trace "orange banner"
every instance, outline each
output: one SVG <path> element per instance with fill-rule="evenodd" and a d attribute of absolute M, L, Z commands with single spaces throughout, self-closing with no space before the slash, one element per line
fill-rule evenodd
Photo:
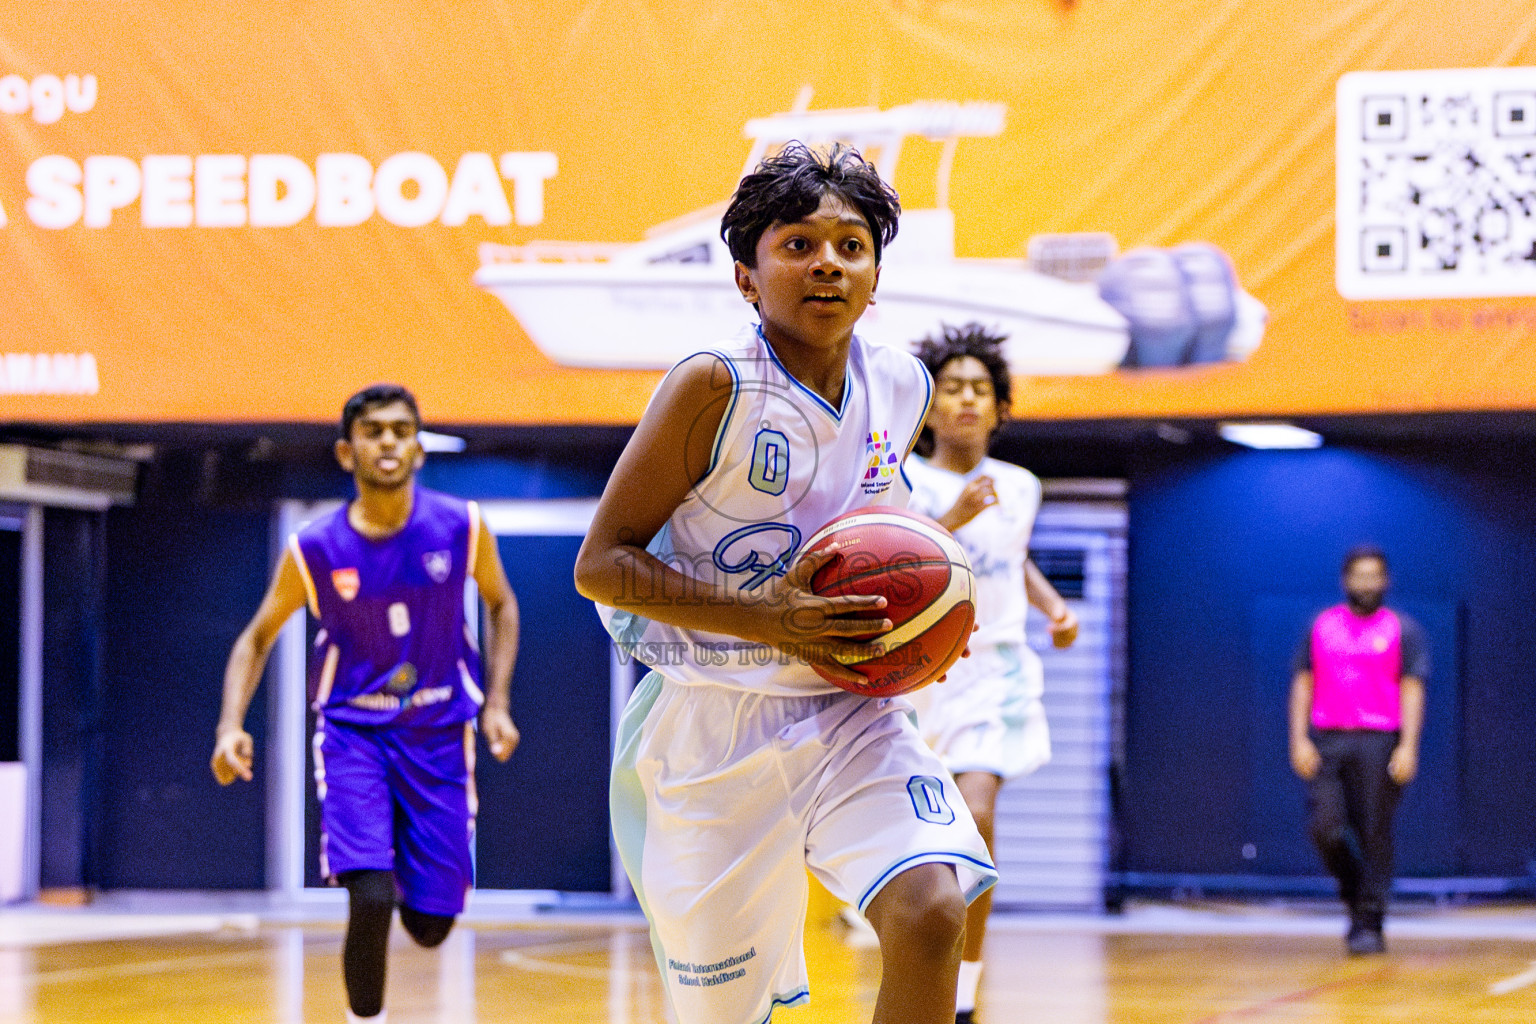
<path fill-rule="evenodd" d="M 892 177 L 907 209 L 864 331 L 875 342 L 904 345 L 943 322 L 980 319 L 1009 333 L 1018 415 L 1044 418 L 1191 417 L 1536 408 L 1536 70 L 1536 16 L 1518 4 L 1473 0 L 1452 12 L 1426 1 L 1307 0 L 1145 5 L 1122 0 L 1033 0 L 985 5 L 899 0 L 869 3 L 829 24 L 788 3 L 420 3 L 126 4 L 112 0 L 4 0 L 0 37 L 0 294 L 0 415 L 13 422 L 330 422 L 346 394 L 377 379 L 408 383 L 436 424 L 633 423 L 664 366 L 750 321 L 717 236 L 719 209 L 747 164 L 788 139 L 855 141 Z"/>

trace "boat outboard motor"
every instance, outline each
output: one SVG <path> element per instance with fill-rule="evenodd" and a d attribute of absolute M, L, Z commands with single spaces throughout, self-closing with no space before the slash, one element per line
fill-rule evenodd
<path fill-rule="evenodd" d="M 1098 290 L 1103 300 L 1127 319 L 1130 329 L 1130 343 L 1122 367 L 1158 367 L 1183 365 L 1187 361 L 1196 336 L 1196 318 L 1191 306 L 1183 275 L 1172 255 L 1166 250 L 1143 247 L 1130 250 L 1108 264 L 1098 277 Z"/>
<path fill-rule="evenodd" d="M 1209 243 L 1189 242 L 1171 249 L 1174 258 L 1185 279 L 1191 305 L 1197 324 L 1195 337 L 1188 361 L 1192 363 L 1209 363 L 1229 360 L 1228 340 L 1237 319 L 1235 275 L 1230 262 L 1221 249 Z"/>

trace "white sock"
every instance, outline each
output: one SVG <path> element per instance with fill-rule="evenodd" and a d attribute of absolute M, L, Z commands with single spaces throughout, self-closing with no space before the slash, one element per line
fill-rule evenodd
<path fill-rule="evenodd" d="M 956 1012 L 974 1011 L 983 965 L 982 961 L 973 961 L 961 960 L 959 968 L 956 1003 Z"/>
<path fill-rule="evenodd" d="M 349 1008 L 346 1009 L 346 1024 L 386 1024 L 387 1011 L 382 1009 L 378 1014 L 370 1017 L 361 1017 L 357 1015 Z"/>

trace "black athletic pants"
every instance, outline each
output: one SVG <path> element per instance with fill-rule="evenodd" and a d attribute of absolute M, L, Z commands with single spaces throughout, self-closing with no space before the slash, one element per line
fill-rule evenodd
<path fill-rule="evenodd" d="M 1309 832 L 1331 874 L 1337 879 L 1341 898 L 1354 909 L 1378 913 L 1385 909 L 1391 886 L 1394 856 L 1393 821 L 1402 788 L 1390 779 L 1386 767 L 1399 739 L 1398 733 L 1370 730 L 1319 730 L 1312 737 L 1321 757 L 1320 769 L 1309 783 Z"/>

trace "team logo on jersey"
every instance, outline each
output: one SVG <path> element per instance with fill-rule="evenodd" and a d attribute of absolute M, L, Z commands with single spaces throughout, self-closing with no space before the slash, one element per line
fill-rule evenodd
<path fill-rule="evenodd" d="M 451 553 L 447 549 L 425 553 L 422 557 L 423 564 L 428 574 L 433 581 L 440 584 L 446 582 L 450 574 L 451 568 Z"/>
<path fill-rule="evenodd" d="M 861 482 L 861 488 L 867 495 L 879 495 L 889 489 L 900 468 L 901 454 L 896 451 L 889 430 L 875 430 L 867 434 L 865 469 Z"/>
<path fill-rule="evenodd" d="M 783 576 L 800 546 L 801 531 L 789 523 L 764 523 L 741 528 L 725 536 L 716 546 L 712 554 L 715 567 L 727 574 L 750 574 L 740 589 L 755 589 L 771 578 Z"/>
<path fill-rule="evenodd" d="M 334 589 L 343 601 L 351 602 L 357 595 L 360 588 L 360 579 L 357 568 L 333 569 L 331 576 Z"/>
<path fill-rule="evenodd" d="M 385 685 L 387 690 L 395 694 L 404 694 L 410 692 L 417 683 L 418 673 L 414 665 L 408 662 L 403 662 L 390 673 Z"/>

